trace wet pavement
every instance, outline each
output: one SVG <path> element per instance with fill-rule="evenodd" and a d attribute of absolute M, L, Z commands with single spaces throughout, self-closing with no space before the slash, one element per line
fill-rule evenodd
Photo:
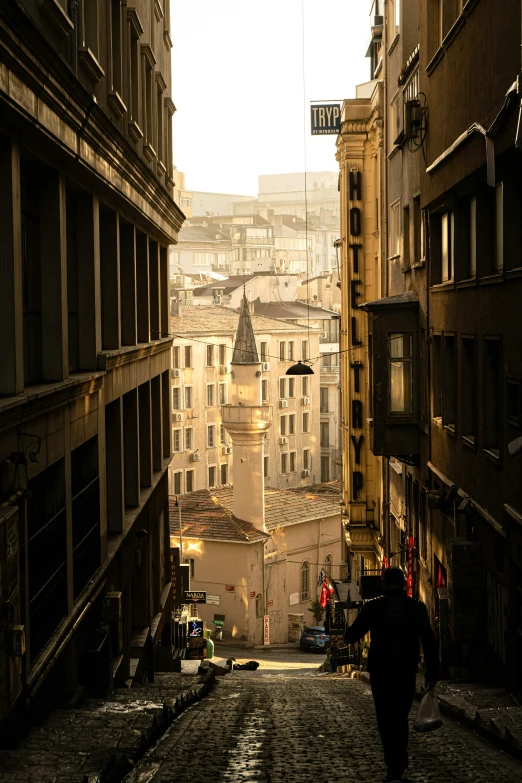
<path fill-rule="evenodd" d="M 286 651 L 236 651 L 232 654 L 239 662 L 255 658 L 261 665 L 257 672 L 237 671 L 217 679 L 213 692 L 178 718 L 158 743 L 125 779 L 125 783 L 201 783 L 209 779 L 241 783 L 305 783 L 319 780 L 323 783 L 375 783 L 386 774 L 376 728 L 371 693 L 367 683 L 346 677 L 319 673 L 317 669 L 323 657 Z M 411 731 L 409 779 L 414 783 L 515 783 L 522 780 L 522 765 L 455 720 L 446 720 L 443 728 L 433 734 L 418 735 Z M 220 648 L 220 655 L 225 656 L 230 652 Z M 416 709 L 415 704 L 411 717 L 412 723 Z"/>

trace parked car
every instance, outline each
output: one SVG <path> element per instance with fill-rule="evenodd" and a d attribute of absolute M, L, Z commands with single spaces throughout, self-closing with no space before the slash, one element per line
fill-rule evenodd
<path fill-rule="evenodd" d="M 305 627 L 300 639 L 300 649 L 306 651 L 325 651 L 329 644 L 330 638 L 325 632 L 325 628 L 321 626 Z"/>

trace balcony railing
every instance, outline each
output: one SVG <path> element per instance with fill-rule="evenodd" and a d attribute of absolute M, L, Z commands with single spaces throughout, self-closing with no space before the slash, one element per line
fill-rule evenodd
<path fill-rule="evenodd" d="M 339 366 L 335 365 L 337 366 L 321 366 L 320 369 L 321 374 L 338 374 L 339 372 Z"/>
<path fill-rule="evenodd" d="M 221 408 L 223 424 L 231 423 L 250 424 L 257 424 L 263 422 L 272 422 L 272 405 L 254 406 L 238 406 L 226 405 Z"/>

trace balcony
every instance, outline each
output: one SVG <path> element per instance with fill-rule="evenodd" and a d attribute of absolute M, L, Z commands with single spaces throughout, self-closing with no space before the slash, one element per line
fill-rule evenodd
<path fill-rule="evenodd" d="M 323 374 L 338 375 L 339 373 L 339 369 L 340 369 L 338 365 L 334 365 L 336 366 L 321 366 L 320 369 L 320 373 Z"/>
<path fill-rule="evenodd" d="M 234 431 L 243 431 L 247 432 L 264 431 L 271 425 L 273 416 L 272 405 L 253 406 L 229 405 L 223 405 L 221 409 L 223 425 L 228 429 Z"/>

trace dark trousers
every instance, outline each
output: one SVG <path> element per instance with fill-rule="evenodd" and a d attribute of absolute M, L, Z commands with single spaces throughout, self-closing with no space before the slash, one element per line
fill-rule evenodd
<path fill-rule="evenodd" d="M 409 671 L 395 671 L 377 670 L 370 673 L 371 686 L 375 707 L 378 727 L 384 751 L 384 757 L 389 773 L 400 777 L 408 766 L 408 717 L 414 697 L 416 673 Z"/>

